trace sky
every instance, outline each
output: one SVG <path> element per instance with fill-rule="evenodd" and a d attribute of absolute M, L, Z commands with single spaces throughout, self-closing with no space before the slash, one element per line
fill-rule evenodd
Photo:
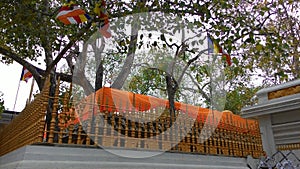
<path fill-rule="evenodd" d="M 2 97 L 4 100 L 4 105 L 6 110 L 15 111 L 21 111 L 25 108 L 27 100 L 28 100 L 32 83 L 33 78 L 29 79 L 27 83 L 24 81 L 20 81 L 20 79 L 22 71 L 22 67 L 20 64 L 16 63 L 8 65 L 6 65 L 2 63 L 0 63 L 0 72 L 2 72 L 2 79 L 0 85 L 0 94 L 2 91 L 3 95 Z M 36 83 L 34 83 L 33 93 L 37 93 L 38 88 Z M 19 91 L 17 95 L 18 87 L 19 85 Z"/>

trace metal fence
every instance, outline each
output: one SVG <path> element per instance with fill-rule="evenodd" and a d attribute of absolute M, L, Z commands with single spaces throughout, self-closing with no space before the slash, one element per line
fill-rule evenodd
<path fill-rule="evenodd" d="M 300 160 L 296 154 L 291 150 L 287 150 L 289 151 L 278 151 L 271 156 L 262 158 L 259 163 L 257 168 L 260 169 L 267 169 L 271 168 L 282 169 L 300 169 Z"/>

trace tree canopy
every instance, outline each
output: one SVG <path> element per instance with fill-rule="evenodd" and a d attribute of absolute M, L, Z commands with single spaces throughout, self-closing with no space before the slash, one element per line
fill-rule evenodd
<path fill-rule="evenodd" d="M 196 87 L 196 92 L 200 93 L 204 99 L 208 100 L 209 85 L 205 79 L 210 76 L 206 64 L 197 62 L 192 49 L 195 43 L 171 42 L 167 35 L 179 29 L 180 24 L 175 24 L 178 18 L 185 21 L 181 23 L 189 30 L 208 33 L 214 39 L 232 56 L 233 66 L 223 66 L 226 77 L 226 84 L 228 92 L 242 89 L 237 84 L 253 83 L 253 75 L 263 76 L 265 84 L 269 85 L 299 78 L 299 34 L 299 2 L 278 0 L 266 1 L 231 0 L 227 1 L 221 0 L 166 0 L 112 1 L 106 0 L 106 10 L 109 16 L 111 29 L 118 37 L 111 50 L 105 52 L 105 56 L 94 56 L 97 67 L 94 84 L 85 76 L 77 72 L 78 78 L 73 78 L 74 82 L 91 91 L 102 87 L 111 76 L 111 87 L 120 88 L 124 86 L 125 81 L 128 77 L 135 62 L 134 54 L 139 47 L 148 45 L 153 50 L 164 47 L 179 52 L 175 55 L 188 67 L 191 81 Z M 65 25 L 54 18 L 63 2 L 59 1 L 40 0 L 10 1 L 0 1 L 1 10 L 0 59 L 4 63 L 9 64 L 15 61 L 28 68 L 41 88 L 43 84 L 43 79 L 50 74 L 60 76 L 63 81 L 71 82 L 75 65 L 84 61 L 79 59 L 79 53 L 88 53 L 91 49 L 95 51 L 103 51 L 104 38 L 98 37 L 98 44 L 90 42 L 88 46 L 83 46 L 98 29 L 93 23 L 100 22 L 93 11 L 97 1 L 84 0 L 75 2 L 93 18 L 85 24 Z M 153 12 L 159 15 L 155 17 L 141 18 L 131 23 L 132 28 L 130 33 L 125 35 L 126 28 L 122 26 L 125 22 L 121 18 L 132 17 L 136 14 Z M 141 32 L 148 29 L 154 30 L 159 28 L 160 19 L 167 20 L 171 23 L 168 31 L 158 35 L 156 40 L 149 40 L 151 34 Z M 162 81 L 156 70 L 154 78 L 150 73 L 136 75 L 136 81 L 154 79 Z M 177 91 L 176 83 L 177 79 L 165 75 L 170 80 L 164 79 L 164 83 L 168 84 L 172 90 Z M 59 72 L 56 65 L 64 61 L 68 64 L 64 72 Z M 135 90 L 139 87 L 136 83 L 132 83 L 130 87 Z M 140 27 L 144 21 L 152 22 L 145 27 Z M 32 63 L 39 60 L 44 60 L 44 63 Z M 44 68 L 42 71 L 37 71 L 36 67 Z"/>

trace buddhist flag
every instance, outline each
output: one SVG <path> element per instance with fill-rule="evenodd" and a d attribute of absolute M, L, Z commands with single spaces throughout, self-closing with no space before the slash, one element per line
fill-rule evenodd
<path fill-rule="evenodd" d="M 70 2 L 65 4 L 59 9 L 59 13 L 57 14 L 56 19 L 57 19 L 66 25 L 73 24 L 77 24 L 85 22 L 91 19 L 91 17 L 82 9 L 77 6 L 74 2 L 70 1 Z"/>
<path fill-rule="evenodd" d="M 231 66 L 231 64 L 232 64 L 230 55 L 225 52 L 219 44 L 210 38 L 209 34 L 207 37 L 208 41 L 208 53 L 222 54 L 222 58 L 223 57 L 225 58 L 228 65 Z"/>
<path fill-rule="evenodd" d="M 23 68 L 20 80 L 23 81 L 27 82 L 33 75 L 31 73 L 26 67 L 23 67 Z"/>
<path fill-rule="evenodd" d="M 109 28 L 109 19 L 108 14 L 106 10 L 106 4 L 105 0 L 101 0 L 95 5 L 94 12 L 98 15 L 99 23 L 99 30 L 102 35 L 107 38 L 110 38 L 111 36 L 111 34 Z"/>

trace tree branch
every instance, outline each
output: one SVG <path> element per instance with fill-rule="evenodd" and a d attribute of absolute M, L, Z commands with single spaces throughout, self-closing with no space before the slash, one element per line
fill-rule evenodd
<path fill-rule="evenodd" d="M 33 65 L 25 60 L 21 58 L 21 57 L 10 50 L 0 46 L 0 54 L 12 59 L 21 65 L 27 68 L 33 76 L 35 80 L 36 80 L 40 90 L 43 88 L 42 83 L 46 74 L 46 71 L 38 68 Z M 73 76 L 65 73 L 62 73 L 56 72 L 57 76 L 60 76 L 61 80 L 67 82 L 71 83 L 72 82 L 79 85 L 84 86 L 86 86 L 87 90 L 86 94 L 87 93 L 93 91 L 93 86 L 92 88 L 90 84 L 87 84 L 87 80 L 85 76 L 80 76 L 80 78 L 73 78 Z"/>
<path fill-rule="evenodd" d="M 193 62 L 195 61 L 203 54 L 210 49 L 206 49 L 204 50 L 203 50 L 197 54 L 198 55 L 188 61 L 184 68 L 183 69 L 182 73 L 181 74 L 178 79 L 178 83 L 180 84 L 184 75 L 186 71 Z"/>
<path fill-rule="evenodd" d="M 133 65 L 133 61 L 135 56 L 137 42 L 138 32 L 138 27 L 140 26 L 136 24 L 138 23 L 133 23 L 131 30 L 130 42 L 128 52 L 124 63 L 120 73 L 118 75 L 116 79 L 111 86 L 113 88 L 120 89 L 123 85 L 125 81 L 130 73 L 132 65 Z"/>
<path fill-rule="evenodd" d="M 41 80 L 41 75 L 37 70 L 35 66 L 34 66 L 30 63 L 23 59 L 15 53 L 10 49 L 8 48 L 9 47 L 5 48 L 1 46 L 0 47 L 0 54 L 1 54 L 7 57 L 12 59 L 21 65 L 25 67 L 30 71 L 37 82 L 39 84 L 39 89 L 42 89 L 43 86 L 40 86 L 42 84 L 41 82 L 42 78 Z"/>
<path fill-rule="evenodd" d="M 69 43 L 65 46 L 63 50 L 59 53 L 55 59 L 47 68 L 45 74 L 45 76 L 49 75 L 51 71 L 61 59 L 65 54 L 75 43 L 91 26 L 91 23 L 87 23 L 89 24 L 84 28 L 76 35 L 74 35 L 74 37 L 70 39 Z"/>

